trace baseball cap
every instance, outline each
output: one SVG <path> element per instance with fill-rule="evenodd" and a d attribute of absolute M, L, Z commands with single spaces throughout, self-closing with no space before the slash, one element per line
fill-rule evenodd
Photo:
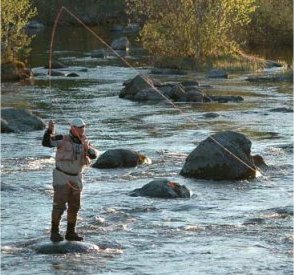
<path fill-rule="evenodd" d="M 83 127 L 86 125 L 84 121 L 80 118 L 74 118 L 71 122 L 71 126 L 78 127 L 78 128 Z"/>

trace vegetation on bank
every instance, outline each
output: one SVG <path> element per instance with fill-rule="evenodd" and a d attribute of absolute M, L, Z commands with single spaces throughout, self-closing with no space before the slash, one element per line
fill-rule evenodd
<path fill-rule="evenodd" d="M 253 47 L 259 47 L 264 44 L 274 47 L 287 45 L 291 47 L 293 43 L 293 0 L 139 0 L 88 0 L 86 6 L 83 0 L 66 0 L 61 2 L 57 0 L 42 2 L 35 0 L 2 0 L 1 5 L 2 14 L 1 21 L 1 64 L 17 60 L 24 61 L 27 54 L 32 37 L 26 36 L 24 29 L 28 22 L 36 16 L 38 9 L 39 17 L 45 24 L 52 24 L 61 4 L 66 6 L 81 18 L 87 24 L 117 23 L 124 24 L 128 22 L 139 23 L 141 27 L 139 38 L 146 49 L 150 51 L 159 66 L 200 69 L 214 67 L 242 70 L 261 68 L 265 63 L 263 59 L 243 54 Z M 64 24 L 73 22 L 69 15 L 61 19 Z"/>
<path fill-rule="evenodd" d="M 156 59 L 157 65 L 162 65 L 167 61 L 172 67 L 184 63 L 184 67 L 189 63 L 194 67 L 199 68 L 216 66 L 235 68 L 243 70 L 249 68 L 253 69 L 263 67 L 266 62 L 260 58 L 251 57 L 242 53 L 252 46 L 267 44 L 277 47 L 277 43 L 292 45 L 293 31 L 292 19 L 293 17 L 292 0 L 180 0 L 144 0 L 140 1 L 132 0 L 126 0 L 126 6 L 128 14 L 133 20 L 141 22 L 142 26 L 140 37 L 144 47 L 149 50 Z M 188 58 L 192 60 L 187 62 L 182 62 Z"/>
<path fill-rule="evenodd" d="M 1 64 L 11 62 L 17 60 L 23 60 L 27 55 L 29 51 L 29 46 L 31 42 L 32 37 L 25 34 L 24 29 L 28 23 L 37 13 L 36 8 L 32 7 L 30 0 L 2 0 L 1 3 Z"/>

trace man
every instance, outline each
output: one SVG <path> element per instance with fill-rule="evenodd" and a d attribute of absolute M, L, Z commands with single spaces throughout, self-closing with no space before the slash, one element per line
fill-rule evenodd
<path fill-rule="evenodd" d="M 80 201 L 83 184 L 82 183 L 82 170 L 89 164 L 91 159 L 95 159 L 97 156 L 95 149 L 91 146 L 85 135 L 85 124 L 83 120 L 79 118 L 74 118 L 71 123 L 71 127 L 68 135 L 55 135 L 55 124 L 51 119 L 48 124 L 48 128 L 45 132 L 42 141 L 42 145 L 46 147 L 57 147 L 55 160 L 56 166 L 53 172 L 53 183 L 54 193 L 52 214 L 51 227 L 51 234 L 50 239 L 54 242 L 58 242 L 63 241 L 63 237 L 59 232 L 59 227 L 62 215 L 66 208 L 67 203 L 67 231 L 65 237 L 66 240 L 71 241 L 82 241 L 83 237 L 79 236 L 75 231 L 77 219 L 77 215 L 80 208 Z"/>

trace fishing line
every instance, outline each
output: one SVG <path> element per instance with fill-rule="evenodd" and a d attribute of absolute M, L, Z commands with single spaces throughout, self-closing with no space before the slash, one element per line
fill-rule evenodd
<path fill-rule="evenodd" d="M 97 34 L 92 30 L 79 18 L 64 6 L 62 6 L 57 14 L 53 27 L 51 36 L 51 40 L 49 52 L 49 67 L 48 71 L 49 77 L 49 82 L 51 86 L 51 80 L 50 80 L 52 64 L 52 53 L 54 38 L 56 30 L 57 24 L 64 10 L 75 19 L 87 30 L 97 39 L 111 51 L 121 60 L 129 67 L 137 71 L 137 69 L 132 66 L 128 61 L 121 56 L 107 43 Z M 194 125 L 198 125 L 192 118 L 188 116 L 171 100 L 161 92 L 158 88 L 154 86 L 151 77 L 139 73 L 140 77 L 153 89 L 159 94 L 175 109 L 184 117 L 191 123 Z M 210 136 L 209 138 L 218 145 L 226 152 L 243 164 L 248 168 L 256 173 L 258 172 L 261 173 L 258 167 L 255 168 L 241 159 L 229 150 L 214 138 L 215 137 Z M 180 87 L 184 94 L 186 92 Z"/>

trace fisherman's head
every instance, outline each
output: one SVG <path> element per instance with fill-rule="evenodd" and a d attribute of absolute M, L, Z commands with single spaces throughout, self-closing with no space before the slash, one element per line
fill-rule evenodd
<path fill-rule="evenodd" d="M 71 133 L 75 136 L 79 138 L 84 135 L 85 131 L 85 127 L 86 125 L 84 121 L 80 118 L 74 118 L 71 122 Z"/>

